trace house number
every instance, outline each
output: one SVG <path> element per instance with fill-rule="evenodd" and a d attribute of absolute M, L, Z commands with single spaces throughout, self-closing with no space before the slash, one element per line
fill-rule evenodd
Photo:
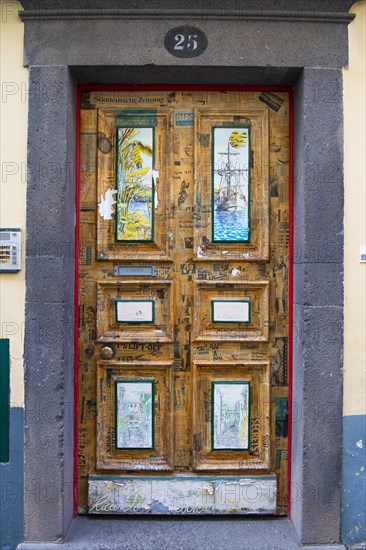
<path fill-rule="evenodd" d="M 206 50 L 208 43 L 207 37 L 203 31 L 198 28 L 189 26 L 179 26 L 181 27 L 176 27 L 167 32 L 165 36 L 164 43 L 165 47 L 170 54 L 177 57 L 186 58 L 196 57 L 202 54 Z"/>

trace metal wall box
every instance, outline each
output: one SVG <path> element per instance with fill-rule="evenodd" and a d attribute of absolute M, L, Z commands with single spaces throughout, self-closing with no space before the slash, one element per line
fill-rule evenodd
<path fill-rule="evenodd" d="M 0 273 L 9 272 L 18 272 L 21 268 L 21 230 L 18 228 L 0 228 Z"/>

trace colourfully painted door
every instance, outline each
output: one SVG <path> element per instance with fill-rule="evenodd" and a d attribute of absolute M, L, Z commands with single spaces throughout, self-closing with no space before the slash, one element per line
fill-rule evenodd
<path fill-rule="evenodd" d="M 289 219 L 289 97 L 285 91 L 164 91 L 123 90 L 81 92 L 80 133 L 80 213 L 78 419 L 79 512 L 95 514 L 286 514 L 287 498 Z"/>

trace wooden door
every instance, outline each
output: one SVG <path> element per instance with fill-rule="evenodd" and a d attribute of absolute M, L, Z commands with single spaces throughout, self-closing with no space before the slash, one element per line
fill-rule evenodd
<path fill-rule="evenodd" d="M 289 99 L 287 93 L 234 91 L 125 91 L 83 91 L 81 110 L 80 151 L 79 402 L 79 511 L 87 513 L 150 513 L 173 514 L 222 513 L 286 513 L 287 462 L 289 189 Z"/>

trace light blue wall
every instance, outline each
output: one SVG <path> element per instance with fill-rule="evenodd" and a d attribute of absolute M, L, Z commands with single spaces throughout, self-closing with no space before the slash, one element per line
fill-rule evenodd
<path fill-rule="evenodd" d="M 362 548 L 366 548 L 366 457 L 366 415 L 350 415 L 343 418 L 344 441 L 343 454 L 343 488 L 342 511 L 342 541 L 346 544 L 352 545 L 363 543 Z"/>
<path fill-rule="evenodd" d="M 10 409 L 10 454 L 8 463 L 0 463 L 0 550 L 14 550 L 19 542 L 23 541 L 24 523 L 23 488 L 24 456 L 24 437 L 23 433 L 24 425 L 24 410 L 20 407 L 14 407 Z"/>

